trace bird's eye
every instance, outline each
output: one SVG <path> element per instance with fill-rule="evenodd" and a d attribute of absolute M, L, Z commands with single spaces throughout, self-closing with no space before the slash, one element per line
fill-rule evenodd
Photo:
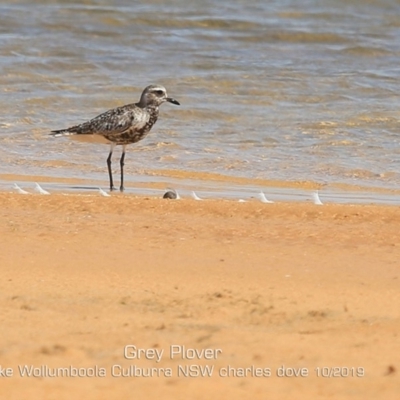
<path fill-rule="evenodd" d="M 155 93 L 160 96 L 164 95 L 164 91 L 162 90 L 156 90 Z"/>

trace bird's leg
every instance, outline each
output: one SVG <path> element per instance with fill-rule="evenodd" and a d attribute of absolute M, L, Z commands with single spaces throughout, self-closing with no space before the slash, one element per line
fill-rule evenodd
<path fill-rule="evenodd" d="M 113 150 L 115 146 L 114 144 L 111 144 L 110 151 L 109 155 L 107 159 L 107 163 L 109 176 L 110 190 L 111 191 L 115 190 L 113 183 L 113 179 L 111 166 L 112 162 L 111 160 L 113 152 Z"/>
<path fill-rule="evenodd" d="M 125 151 L 126 147 L 127 146 L 123 145 L 122 156 L 121 154 L 120 163 L 121 178 L 120 185 L 120 191 L 123 192 L 124 190 L 124 178 L 123 169 L 124 165 Z"/>

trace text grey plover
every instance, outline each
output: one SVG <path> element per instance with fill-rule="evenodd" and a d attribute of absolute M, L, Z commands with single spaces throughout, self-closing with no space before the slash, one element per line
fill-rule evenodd
<path fill-rule="evenodd" d="M 107 111 L 88 121 L 78 125 L 65 129 L 51 131 L 51 135 L 55 137 L 69 135 L 91 135 L 104 138 L 106 143 L 110 143 L 110 151 L 107 159 L 110 187 L 110 191 L 114 190 L 113 180 L 111 166 L 111 159 L 113 151 L 116 145 L 122 145 L 122 154 L 120 160 L 121 179 L 120 186 L 120 191 L 124 191 L 124 177 L 123 170 L 126 146 L 129 144 L 135 143 L 144 138 L 149 132 L 158 119 L 160 105 L 165 102 L 169 102 L 176 105 L 181 105 L 178 101 L 167 96 L 166 90 L 163 86 L 157 85 L 150 85 L 145 88 L 138 103 L 130 104 Z"/>

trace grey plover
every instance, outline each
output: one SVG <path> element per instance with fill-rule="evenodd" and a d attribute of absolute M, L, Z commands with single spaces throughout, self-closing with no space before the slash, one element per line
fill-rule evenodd
<path fill-rule="evenodd" d="M 121 174 L 120 191 L 124 191 L 124 176 L 123 171 L 126 147 L 129 144 L 135 143 L 143 139 L 149 132 L 158 119 L 160 105 L 165 102 L 169 102 L 176 105 L 181 105 L 178 101 L 167 96 L 166 90 L 163 86 L 157 85 L 150 85 L 145 88 L 138 103 L 133 103 L 107 111 L 88 121 L 78 125 L 65 129 L 51 131 L 50 135 L 56 137 L 68 135 L 91 135 L 105 139 L 105 142 L 110 144 L 110 151 L 107 160 L 110 188 L 111 192 L 114 188 L 111 164 L 113 151 L 116 145 L 122 145 L 122 154 L 120 160 L 120 170 Z"/>

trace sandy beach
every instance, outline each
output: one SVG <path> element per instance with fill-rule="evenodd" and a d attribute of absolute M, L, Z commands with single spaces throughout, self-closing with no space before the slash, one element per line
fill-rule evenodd
<path fill-rule="evenodd" d="M 220 200 L 195 201 L 189 199 L 178 201 L 115 194 L 111 197 L 78 194 L 24 195 L 2 192 L 0 196 L 1 278 L 1 344 L 0 397 L 8 399 L 206 399 L 312 399 L 397 399 L 400 392 L 400 321 L 399 316 L 400 294 L 400 208 L 388 206 L 317 205 L 305 203 L 263 204 L 257 201 L 242 203 Z"/>

